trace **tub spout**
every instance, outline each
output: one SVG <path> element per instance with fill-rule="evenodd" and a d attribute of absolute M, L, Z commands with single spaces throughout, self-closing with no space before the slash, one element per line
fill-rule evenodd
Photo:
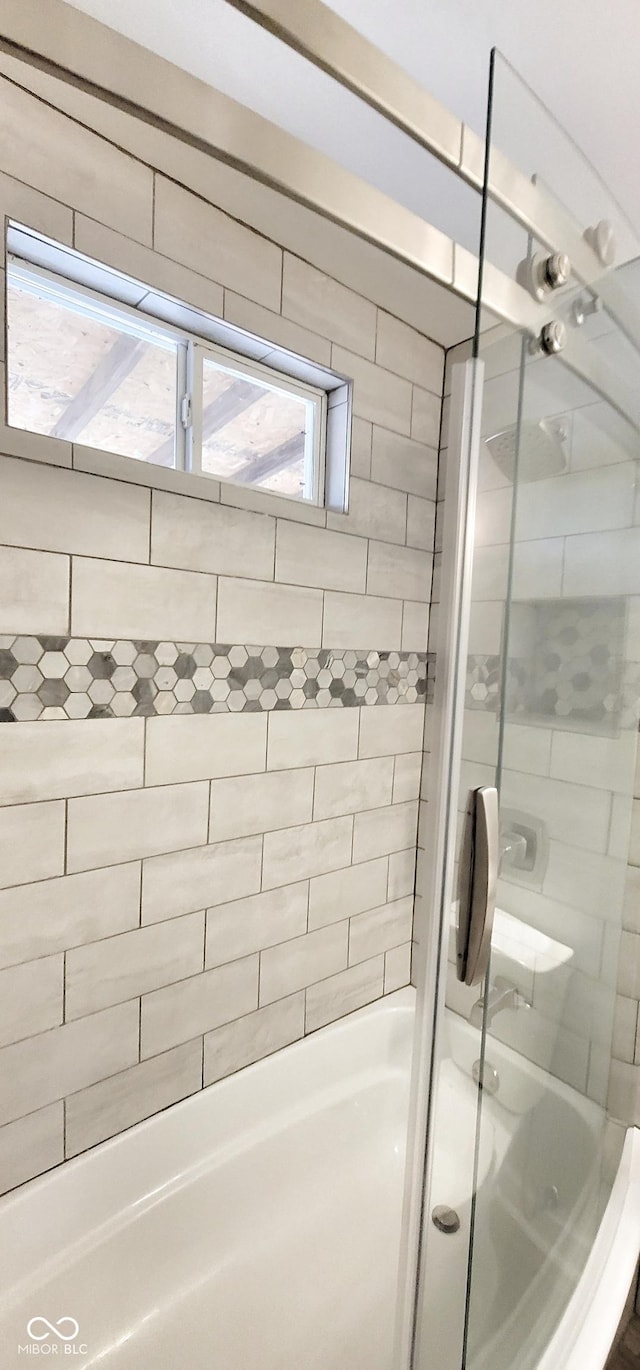
<path fill-rule="evenodd" d="M 502 976 L 497 976 L 488 993 L 486 1009 L 486 1020 L 489 1025 L 497 1013 L 504 1009 L 529 1009 L 531 1005 L 512 983 Z M 482 1027 L 485 1014 L 485 996 L 483 995 L 474 1003 L 469 1016 L 469 1021 L 473 1026 Z"/>

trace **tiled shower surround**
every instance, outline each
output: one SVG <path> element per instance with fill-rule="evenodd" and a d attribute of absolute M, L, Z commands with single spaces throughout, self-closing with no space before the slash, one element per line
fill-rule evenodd
<path fill-rule="evenodd" d="M 21 636 L 0 638 L 0 722 L 141 716 L 241 712 L 405 703 L 414 703 L 426 696 L 427 654 L 380 651 L 339 651 L 233 645 Z"/>
<path fill-rule="evenodd" d="M 55 111 L 56 84 L 0 56 L 0 70 L 34 82 L 51 104 L 2 81 L 0 108 L 0 206 L 2 213 L 158 289 L 354 379 L 349 514 L 335 513 L 0 426 L 0 707 L 7 726 L 0 729 L 0 1189 L 10 1188 L 409 980 L 443 357 L 442 349 L 340 281 L 245 225 L 254 189 L 236 173 L 202 159 L 201 197 L 177 184 L 186 162 L 180 145 L 167 175 L 152 171 L 148 129 L 103 106 L 96 117 L 114 125 L 111 143 Z M 238 219 L 207 201 L 215 194 L 226 209 L 234 193 L 244 208 Z M 121 152 L 129 136 L 141 141 L 143 161 Z"/>

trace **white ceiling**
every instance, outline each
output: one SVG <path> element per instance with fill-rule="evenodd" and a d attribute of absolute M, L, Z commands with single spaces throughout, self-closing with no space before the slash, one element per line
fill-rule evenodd
<path fill-rule="evenodd" d="M 636 150 L 640 118 L 640 6 L 637 0 L 616 0 L 615 5 L 582 0 L 432 0 L 331 0 L 332 7 L 404 66 L 447 107 L 481 133 L 484 127 L 489 53 L 494 43 L 501 49 L 582 146 L 640 232 L 640 186 Z M 86 0 L 70 0 L 76 6 L 192 72 L 366 177 L 476 251 L 478 243 L 478 200 L 459 181 L 330 80 L 219 0 Z"/>

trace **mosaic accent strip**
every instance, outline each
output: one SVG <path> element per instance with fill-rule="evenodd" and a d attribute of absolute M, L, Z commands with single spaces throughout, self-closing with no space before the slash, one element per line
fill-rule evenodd
<path fill-rule="evenodd" d="M 521 601 L 512 605 L 505 692 L 507 717 L 519 722 L 578 729 L 601 735 L 610 735 L 620 728 L 637 725 L 640 693 L 640 669 L 625 661 L 625 634 L 626 604 L 622 598 L 610 597 L 603 599 Z M 500 694 L 500 657 L 496 655 L 476 655 L 469 658 L 467 669 L 467 708 L 496 711 Z"/>
<path fill-rule="evenodd" d="M 511 658 L 507 664 L 507 717 L 512 722 L 576 730 L 603 736 L 615 735 L 621 729 L 637 727 L 640 719 L 640 664 L 628 663 L 622 668 L 614 688 L 608 688 L 605 679 L 595 680 L 585 671 L 577 670 L 574 677 L 567 671 L 565 678 L 546 687 L 542 697 L 532 692 L 530 678 L 531 661 L 523 658 Z M 500 657 L 493 655 L 476 654 L 468 657 L 465 700 L 466 708 L 497 713 L 500 703 Z"/>
<path fill-rule="evenodd" d="M 412 703 L 426 697 L 427 658 L 425 653 L 313 649 L 173 642 L 23 636 L 0 637 L 0 722 L 118 717 L 221 712 L 260 712 L 268 710 Z"/>

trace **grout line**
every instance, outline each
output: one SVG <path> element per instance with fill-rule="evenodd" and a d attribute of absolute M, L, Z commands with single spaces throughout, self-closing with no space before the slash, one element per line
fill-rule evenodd
<path fill-rule="evenodd" d="M 138 928 L 143 928 L 143 908 L 142 904 L 143 894 L 143 878 L 144 860 L 140 857 L 139 884 L 139 897 L 138 920 Z"/>
<path fill-rule="evenodd" d="M 155 252 L 156 211 L 156 191 L 157 173 L 155 169 L 152 169 L 152 189 L 151 222 L 151 250 Z"/>
<path fill-rule="evenodd" d="M 152 566 L 152 530 L 154 518 L 154 507 L 157 490 L 153 488 L 149 488 L 149 518 L 148 541 L 148 565 Z"/>
<path fill-rule="evenodd" d="M 70 800 L 65 797 L 64 802 L 63 848 L 63 867 L 62 876 L 50 877 L 51 878 L 62 878 L 68 874 L 68 842 L 69 820 L 68 808 Z M 29 885 L 42 882 L 27 882 Z"/>

